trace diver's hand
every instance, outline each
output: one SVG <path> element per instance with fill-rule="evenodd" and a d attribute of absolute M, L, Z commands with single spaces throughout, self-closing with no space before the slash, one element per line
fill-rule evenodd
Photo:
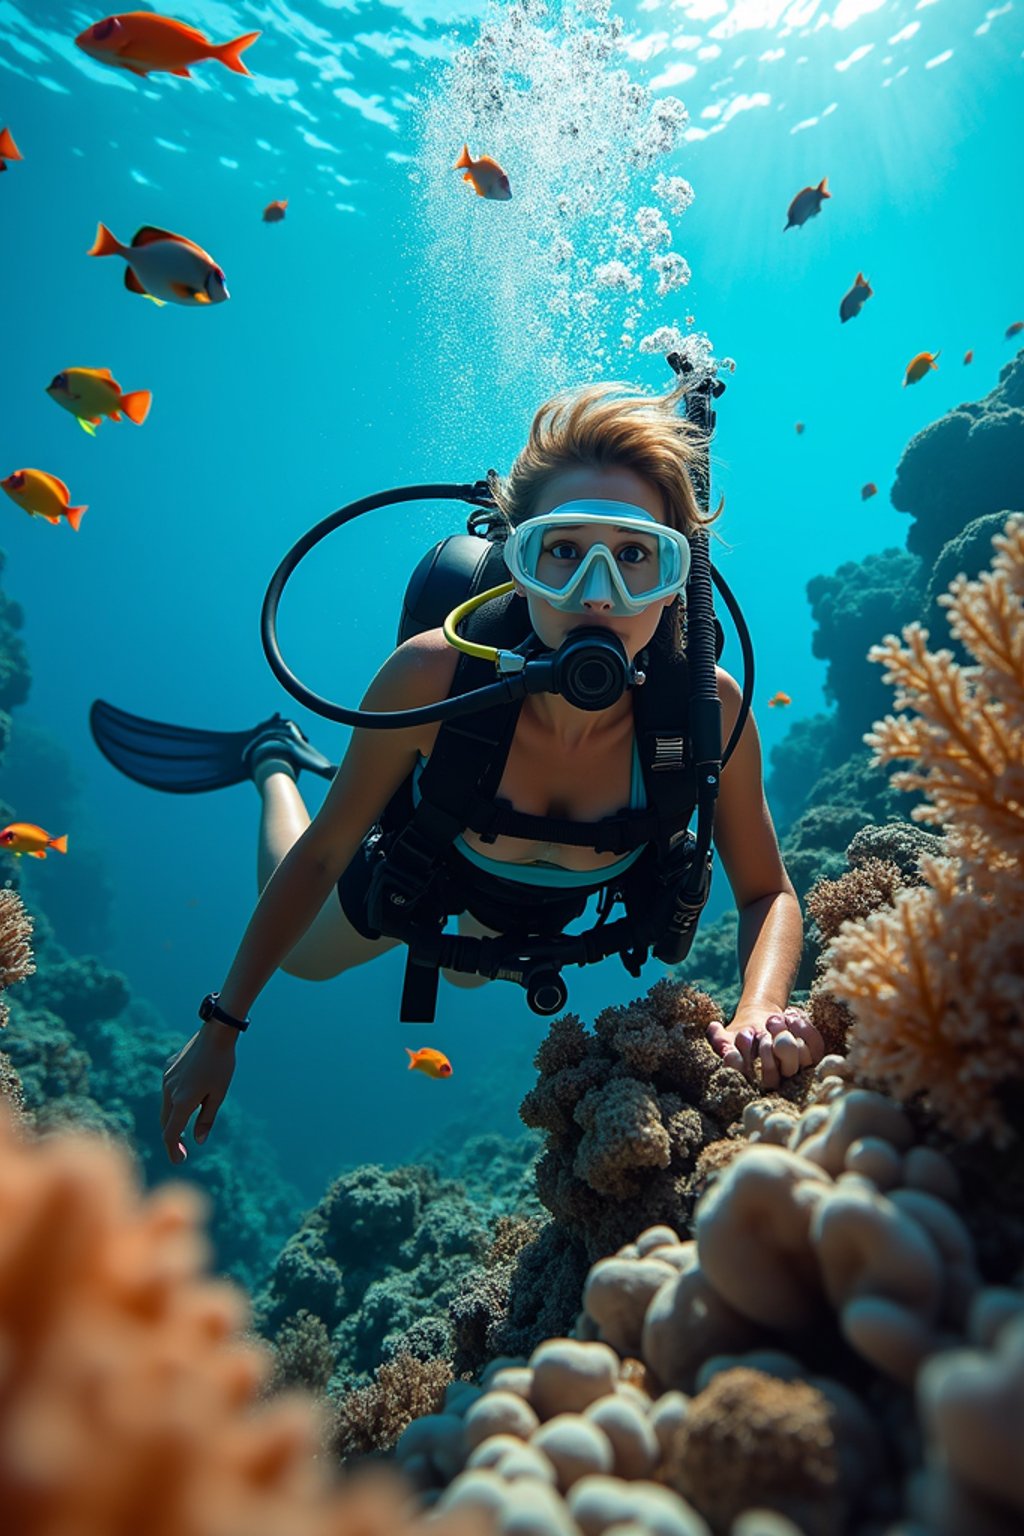
<path fill-rule="evenodd" d="M 728 1027 L 717 1021 L 708 1026 L 707 1036 L 712 1047 L 725 1064 L 739 1070 L 750 1080 L 754 1080 L 754 1061 L 760 1061 L 762 1087 L 777 1088 L 782 1078 L 793 1076 L 796 1072 L 821 1060 L 824 1054 L 824 1041 L 802 1008 L 790 1007 L 782 1011 L 767 1012 L 762 1008 L 739 1009 Z"/>
<path fill-rule="evenodd" d="M 236 1031 L 216 1021 L 207 1021 L 216 1024 L 212 1031 L 205 1024 L 168 1063 L 164 1071 L 161 1114 L 162 1137 L 170 1162 L 176 1165 L 186 1161 L 187 1153 L 181 1137 L 194 1110 L 200 1108 L 194 1131 L 196 1143 L 205 1142 L 228 1090 L 235 1066 Z"/>

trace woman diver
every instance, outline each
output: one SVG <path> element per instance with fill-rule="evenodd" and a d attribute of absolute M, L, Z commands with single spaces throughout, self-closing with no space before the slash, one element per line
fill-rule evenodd
<path fill-rule="evenodd" d="M 275 717 L 251 733 L 181 733 L 230 745 L 235 770 L 202 782 L 174 782 L 174 744 L 167 744 L 168 777 L 143 779 L 169 789 L 200 788 L 252 778 L 261 800 L 258 852 L 259 899 L 220 991 L 203 999 L 202 1025 L 164 1071 L 161 1122 L 168 1158 L 177 1165 L 187 1157 L 182 1137 L 194 1110 L 196 1142 L 208 1137 L 233 1075 L 237 1038 L 258 995 L 278 968 L 293 976 L 322 981 L 371 960 L 402 942 L 368 921 L 367 896 L 382 816 L 401 790 L 415 801 L 441 727 L 439 723 L 384 730 L 356 728 L 337 772 L 292 723 Z M 553 651 L 580 626 L 613 634 L 634 663 L 654 647 L 682 654 L 690 534 L 718 517 L 699 508 L 690 471 L 706 442 L 677 408 L 686 387 L 656 398 L 603 382 L 563 391 L 541 406 L 508 476 L 491 481 L 494 501 L 510 532 L 504 554 L 537 642 Z M 802 951 L 802 920 L 798 900 L 783 863 L 763 790 L 761 750 L 753 715 L 748 716 L 719 782 L 713 837 L 739 912 L 738 953 L 743 992 L 731 1022 L 710 1025 L 709 1040 L 724 1062 L 752 1077 L 756 1061 L 767 1088 L 822 1057 L 822 1038 L 801 1010 L 787 1007 Z M 556 693 L 530 693 L 521 701 L 497 790 L 501 802 L 527 815 L 591 822 L 644 803 L 632 689 L 608 707 L 583 709 Z M 578 844 L 501 834 L 485 836 L 466 826 L 451 846 L 448 862 L 471 894 L 459 917 L 459 934 L 479 939 L 501 934 L 501 900 L 526 907 L 570 897 L 581 911 L 590 893 L 611 887 L 644 852 L 637 847 L 623 857 Z M 437 628 L 406 639 L 384 662 L 361 703 L 364 711 L 409 711 L 444 699 L 451 692 L 460 655 Z M 716 666 L 724 751 L 740 711 L 741 691 L 733 677 Z M 333 778 L 321 808 L 311 821 L 296 782 L 302 769 Z M 441 968 L 455 986 L 482 986 L 487 976 Z"/>

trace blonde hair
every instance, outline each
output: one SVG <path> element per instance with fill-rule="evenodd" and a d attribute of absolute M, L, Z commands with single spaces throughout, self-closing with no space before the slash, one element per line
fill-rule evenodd
<path fill-rule="evenodd" d="M 707 442 L 704 432 L 680 411 L 692 384 L 683 381 L 662 396 L 644 395 L 625 382 L 602 381 L 563 390 L 543 403 L 535 414 L 526 446 L 518 453 L 507 476 L 489 476 L 491 493 L 504 520 L 512 527 L 532 517 L 542 489 L 552 477 L 575 466 L 628 468 L 660 492 L 666 523 L 687 536 L 716 522 L 724 507 L 724 497 L 713 511 L 701 511 L 690 470 L 702 462 Z M 678 599 L 663 614 L 657 637 L 674 656 L 685 652 L 685 604 Z"/>
<path fill-rule="evenodd" d="M 525 446 L 516 457 L 507 477 L 496 476 L 491 483 L 492 494 L 504 518 L 513 526 L 531 517 L 542 489 L 550 478 L 572 467 L 626 467 L 660 491 L 667 523 L 687 535 L 716 521 L 725 502 L 707 514 L 700 511 L 689 468 L 701 461 L 706 441 L 701 429 L 679 412 L 691 385 L 684 381 L 662 396 L 643 395 L 624 382 L 594 382 L 561 391 L 538 408 Z"/>

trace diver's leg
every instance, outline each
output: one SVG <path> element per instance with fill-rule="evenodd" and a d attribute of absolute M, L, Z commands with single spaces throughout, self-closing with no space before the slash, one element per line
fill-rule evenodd
<path fill-rule="evenodd" d="M 342 909 L 336 889 L 332 889 L 307 932 L 289 953 L 281 967 L 287 974 L 310 980 L 325 980 L 366 962 L 396 946 L 400 941 L 393 938 L 367 939 L 352 926 Z M 310 816 L 289 766 L 275 759 L 268 759 L 254 766 L 252 774 L 262 801 L 257 860 L 258 885 L 261 892 L 275 869 L 309 824 Z"/>
<path fill-rule="evenodd" d="M 485 926 L 468 912 L 464 912 L 458 916 L 458 931 L 461 936 L 481 938 L 491 938 L 500 936 L 496 931 Z M 442 969 L 441 973 L 448 982 L 462 989 L 475 989 L 487 984 L 492 978 L 477 974 Z"/>

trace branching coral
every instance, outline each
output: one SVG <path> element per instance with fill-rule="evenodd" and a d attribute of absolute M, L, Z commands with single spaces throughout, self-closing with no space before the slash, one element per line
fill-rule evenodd
<path fill-rule="evenodd" d="M 923 790 L 927 801 L 913 810 L 914 819 L 945 827 L 948 858 L 922 857 L 923 887 L 897 892 L 893 907 L 849 926 L 835 939 L 823 985 L 851 1008 L 857 1022 L 850 1038 L 850 1059 L 857 1072 L 905 1101 L 918 1094 L 946 1128 L 968 1140 L 982 1134 L 1004 1144 L 1013 1135 L 1005 1094 L 1024 1074 L 1024 518 L 1013 517 L 997 540 L 992 569 L 975 581 L 957 578 L 943 602 L 953 631 L 977 662 L 961 668 L 947 651 L 929 652 L 926 632 L 914 623 L 870 652 L 886 669 L 886 680 L 896 685 L 896 709 L 914 708 L 916 715 L 886 716 L 867 738 L 879 764 L 910 757 L 916 765 L 893 776 L 898 787 Z"/>
<path fill-rule="evenodd" d="M 337 1401 L 329 1441 L 333 1450 L 341 1459 L 392 1449 L 407 1426 L 415 1419 L 440 1411 L 452 1373 L 450 1361 L 442 1359 L 419 1360 L 408 1354 L 403 1354 L 377 1368 L 373 1384 L 347 1393 Z"/>
<path fill-rule="evenodd" d="M 269 1353 L 238 1338 L 246 1309 L 241 1291 L 201 1274 L 205 1249 L 197 1197 L 180 1183 L 143 1198 L 125 1153 L 81 1135 L 19 1140 L 0 1112 L 0 1501 L 5 1529 L 23 1536 L 113 1536 L 116 1532 L 145 1531 L 148 1536 L 281 1536 L 414 1536 L 398 1492 L 338 1490 L 317 1455 L 321 1426 L 311 1401 L 298 1395 L 258 1405 L 257 1395 L 270 1370 Z"/>

